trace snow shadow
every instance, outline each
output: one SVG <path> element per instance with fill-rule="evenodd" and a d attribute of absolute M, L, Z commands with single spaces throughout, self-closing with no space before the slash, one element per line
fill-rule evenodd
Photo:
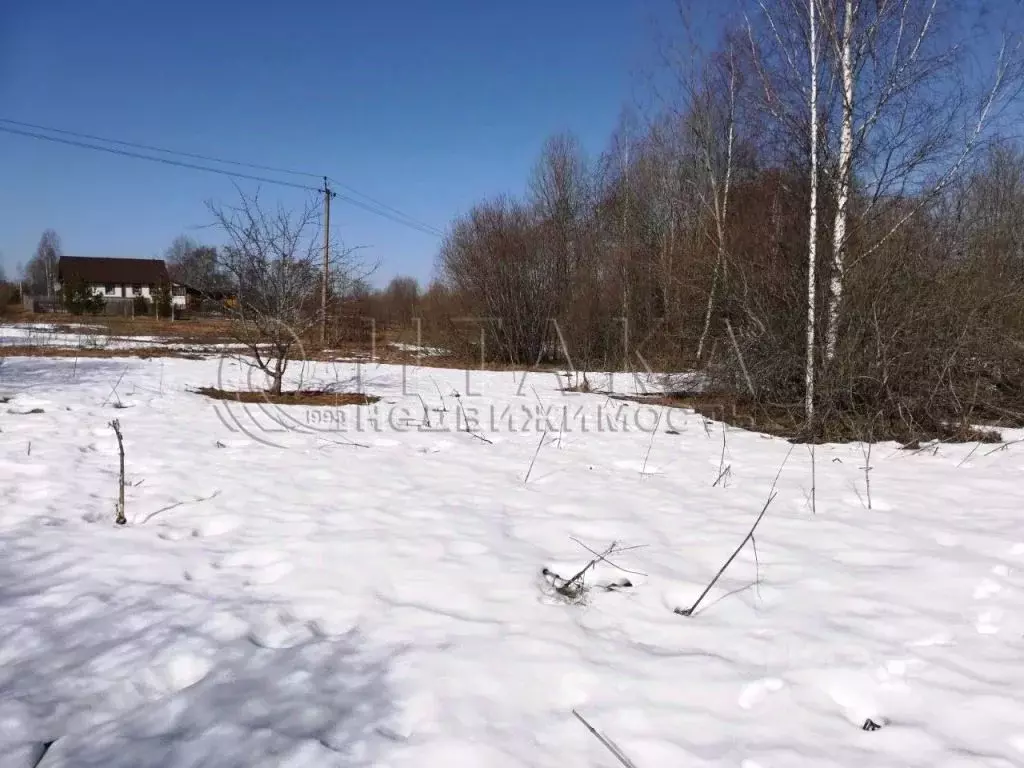
<path fill-rule="evenodd" d="M 193 592 L 190 588 L 154 580 L 130 564 L 75 563 L 65 547 L 8 532 L 0 535 L 0 741 L 0 764 L 14 768 L 181 766 L 216 765 L 225 768 L 304 765 L 370 766 L 376 761 L 393 708 L 387 680 L 392 655 L 367 649 L 357 631 L 330 638 L 291 618 L 283 605 Z"/>
<path fill-rule="evenodd" d="M 112 387 L 121 375 L 135 366 L 144 365 L 145 361 L 104 358 L 57 358 L 13 357 L 0 359 L 0 392 L 8 396 L 35 389 L 52 390 L 75 384 L 92 384 L 108 382 Z"/>

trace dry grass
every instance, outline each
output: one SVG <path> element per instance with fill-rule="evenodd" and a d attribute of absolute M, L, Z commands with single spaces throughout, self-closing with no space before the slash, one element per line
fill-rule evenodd
<path fill-rule="evenodd" d="M 42 324 L 54 326 L 57 332 L 86 335 L 147 336 L 157 336 L 187 342 L 204 343 L 216 343 L 232 341 L 230 320 L 223 318 L 196 318 L 171 320 L 167 318 L 157 318 L 150 316 L 129 317 L 94 315 L 75 316 L 67 314 L 45 313 L 27 313 L 22 311 L 10 313 L 4 320 L 24 324 Z M 91 328 L 70 327 L 73 325 L 95 326 Z"/>
<path fill-rule="evenodd" d="M 202 360 L 205 356 L 192 351 L 162 347 L 145 347 L 118 349 L 57 347 L 41 345 L 0 345 L 0 358 L 9 357 L 70 358 L 122 358 L 133 357 L 145 359 L 165 357 L 195 360 Z"/>
<path fill-rule="evenodd" d="M 325 406 L 368 405 L 379 401 L 380 397 L 359 393 L 349 393 L 324 390 L 305 390 L 287 391 L 276 395 L 265 391 L 243 391 L 225 390 L 212 387 L 204 387 L 191 391 L 218 400 L 233 400 L 241 403 L 258 404 Z"/>
<path fill-rule="evenodd" d="M 934 429 L 924 435 L 921 431 L 910 431 L 905 424 L 852 416 L 830 421 L 826 432 L 808 430 L 804 417 L 802 404 L 764 404 L 756 402 L 747 397 L 724 394 L 687 394 L 636 396 L 617 395 L 613 398 L 660 406 L 690 409 L 710 420 L 749 430 L 786 438 L 794 442 L 843 443 L 865 440 L 872 442 L 892 440 L 903 444 L 909 449 L 919 448 L 921 440 L 937 440 L 950 443 L 980 442 L 985 443 L 999 443 L 1002 437 L 997 430 L 961 424 L 951 424 L 944 428 Z"/>

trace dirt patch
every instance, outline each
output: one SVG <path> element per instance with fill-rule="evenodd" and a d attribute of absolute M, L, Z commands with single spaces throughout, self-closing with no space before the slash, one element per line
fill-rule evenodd
<path fill-rule="evenodd" d="M 274 394 L 264 391 L 239 391 L 225 390 L 212 387 L 205 387 L 191 391 L 218 400 L 231 400 L 243 403 L 260 404 L 322 406 L 366 405 L 378 402 L 380 397 L 359 393 L 340 392 L 325 390 L 302 390 L 290 391 Z"/>

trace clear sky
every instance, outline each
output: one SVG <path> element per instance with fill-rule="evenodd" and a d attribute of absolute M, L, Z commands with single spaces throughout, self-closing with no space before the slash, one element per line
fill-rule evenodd
<path fill-rule="evenodd" d="M 0 0 L 0 117 L 186 151 L 327 174 L 441 229 L 478 199 L 504 192 L 518 193 L 546 135 L 570 129 L 594 152 L 602 150 L 624 104 L 630 101 L 655 39 L 655 0 L 364 0 L 46 0 Z M 158 257 L 178 233 L 217 243 L 204 202 L 209 199 L 231 202 L 234 182 L 223 177 L 0 133 L 0 255 L 9 275 L 32 254 L 43 228 L 56 228 L 68 255 Z M 375 283 L 401 272 L 428 279 L 439 240 L 338 202 L 332 209 L 333 230 L 348 244 L 370 246 L 364 255 L 382 264 Z M 304 193 L 263 186 L 263 194 L 291 203 Z"/>

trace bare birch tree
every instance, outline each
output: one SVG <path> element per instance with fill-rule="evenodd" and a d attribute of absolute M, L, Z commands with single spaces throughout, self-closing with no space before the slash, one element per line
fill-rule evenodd
<path fill-rule="evenodd" d="M 819 113 L 818 108 L 818 61 L 819 57 L 817 27 L 816 0 L 808 0 L 810 85 L 809 94 L 810 156 L 810 184 L 807 277 L 806 355 L 805 370 L 805 418 L 809 425 L 813 422 L 814 414 L 816 343 L 816 291 L 818 216 L 818 161 Z"/>
<path fill-rule="evenodd" d="M 700 148 L 711 197 L 710 207 L 714 222 L 716 256 L 703 324 L 696 353 L 698 361 L 702 358 L 710 327 L 720 282 L 725 278 L 727 255 L 726 231 L 734 169 L 734 152 L 736 143 L 737 97 L 738 68 L 734 40 L 729 40 L 725 54 L 718 60 L 725 87 L 724 103 L 715 108 L 715 80 L 706 85 L 699 106 L 695 105 L 693 117 L 695 137 Z"/>
<path fill-rule="evenodd" d="M 830 185 L 835 206 L 825 348 L 825 361 L 834 359 L 839 338 L 846 273 L 864 256 L 892 236 L 970 166 L 970 162 L 994 135 L 991 130 L 1006 106 L 1020 93 L 1022 70 L 1020 25 L 1001 30 L 1002 40 L 994 55 L 986 55 L 992 40 L 969 40 L 970 12 L 931 0 L 879 0 L 873 4 L 857 0 L 817 0 L 830 66 L 840 91 L 834 123 L 838 123 Z M 912 195 L 918 203 L 887 226 L 878 228 L 879 217 L 888 219 L 885 203 Z M 967 74 L 971 57 L 981 61 L 982 74 L 973 82 Z M 858 234 L 857 254 L 850 253 Z M 857 178 L 864 189 L 853 188 Z"/>
<path fill-rule="evenodd" d="M 57 232 L 52 229 L 48 229 L 43 232 L 33 256 L 25 267 L 25 277 L 30 289 L 34 295 L 45 295 L 52 298 L 57 277 L 57 269 L 59 260 L 62 254 L 61 240 Z"/>

